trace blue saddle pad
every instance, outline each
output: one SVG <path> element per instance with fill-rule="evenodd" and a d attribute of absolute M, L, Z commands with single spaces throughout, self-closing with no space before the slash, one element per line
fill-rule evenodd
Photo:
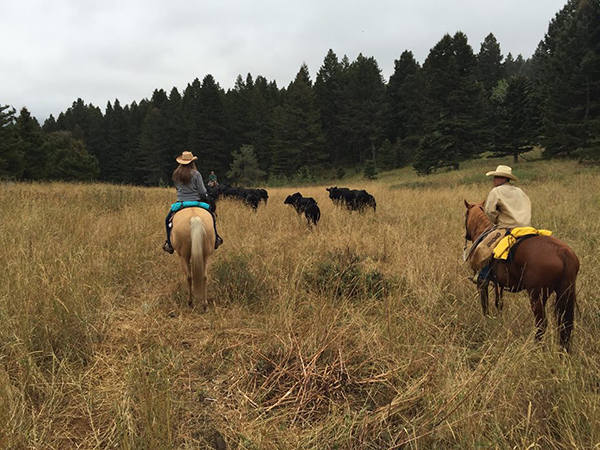
<path fill-rule="evenodd" d="M 190 207 L 198 207 L 208 210 L 206 211 L 210 211 L 210 205 L 204 202 L 196 201 L 184 201 L 182 202 L 176 202 L 171 205 L 171 210 L 172 212 L 176 212 L 182 209 Z"/>

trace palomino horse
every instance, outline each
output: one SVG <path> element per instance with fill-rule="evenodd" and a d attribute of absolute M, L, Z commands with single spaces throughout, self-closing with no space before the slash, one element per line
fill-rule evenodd
<path fill-rule="evenodd" d="M 206 290 L 209 259 L 214 251 L 215 239 L 215 233 L 212 216 L 207 210 L 197 207 L 191 207 L 178 211 L 173 218 L 173 227 L 171 233 L 171 240 L 173 247 L 178 253 L 187 280 L 189 293 L 188 302 L 192 307 L 194 296 L 199 296 L 205 310 L 208 304 Z"/>
<path fill-rule="evenodd" d="M 519 243 L 511 260 L 494 260 L 492 270 L 500 289 L 506 288 L 512 292 L 528 291 L 531 307 L 535 317 L 536 331 L 536 339 L 541 339 L 547 325 L 545 306 L 548 298 L 552 293 L 556 293 L 555 313 L 560 335 L 560 345 L 569 352 L 571 332 L 573 328 L 576 299 L 576 279 L 580 266 L 578 257 L 565 243 L 551 236 L 534 236 Z M 474 241 L 492 225 L 484 212 L 482 203 L 470 203 L 465 200 L 465 205 L 467 209 L 465 219 L 466 239 Z M 487 304 L 487 284 L 479 287 L 485 314 L 487 308 L 481 289 L 485 289 L 485 300 Z"/>

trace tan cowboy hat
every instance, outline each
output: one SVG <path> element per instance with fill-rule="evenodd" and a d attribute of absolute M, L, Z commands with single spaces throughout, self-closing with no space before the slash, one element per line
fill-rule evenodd
<path fill-rule="evenodd" d="M 491 171 L 486 173 L 486 176 L 491 176 L 504 177 L 513 180 L 518 181 L 518 178 L 514 175 L 512 173 L 512 168 L 508 166 L 504 165 L 498 165 L 495 171 Z"/>
<path fill-rule="evenodd" d="M 180 156 L 176 158 L 176 160 L 179 164 L 186 165 L 198 159 L 198 158 L 188 151 L 184 151 Z"/>

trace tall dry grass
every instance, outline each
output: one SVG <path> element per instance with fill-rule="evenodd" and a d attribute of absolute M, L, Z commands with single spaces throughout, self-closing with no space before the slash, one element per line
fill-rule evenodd
<path fill-rule="evenodd" d="M 533 201 L 535 226 L 551 229 L 574 249 L 583 263 L 578 281 L 578 306 L 572 356 L 560 354 L 552 327 L 541 345 L 533 341 L 533 319 L 525 294 L 507 295 L 503 315 L 485 319 L 462 259 L 464 199 L 483 200 L 490 187 L 483 174 L 490 162 L 474 162 L 462 170 L 419 179 L 407 170 L 384 174 L 375 182 L 354 181 L 352 187 L 366 187 L 378 200 L 378 213 L 356 214 L 334 207 L 322 186 L 299 188 L 303 194 L 318 199 L 323 219 L 313 231 L 282 201 L 294 188 L 269 189 L 270 202 L 256 213 L 232 200 L 219 202 L 219 231 L 226 241 L 213 257 L 208 291 L 215 306 L 205 313 L 187 308 L 179 261 L 161 251 L 164 215 L 174 193 L 169 190 L 97 185 L 37 184 L 3 184 L 0 188 L 0 428 L 0 448 L 122 448 L 127 449 L 210 448 L 226 441 L 228 448 L 278 449 L 599 448 L 600 439 L 600 308 L 596 300 L 600 285 L 597 248 L 600 242 L 600 180 L 598 170 L 567 162 L 530 162 L 519 167 L 523 187 Z"/>

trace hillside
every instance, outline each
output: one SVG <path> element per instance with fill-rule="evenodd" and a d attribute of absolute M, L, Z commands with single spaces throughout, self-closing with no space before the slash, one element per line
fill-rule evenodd
<path fill-rule="evenodd" d="M 534 226 L 549 229 L 574 249 L 581 261 L 573 352 L 567 356 L 558 351 L 551 304 L 547 308 L 551 326 L 542 344 L 535 344 L 533 320 L 526 294 L 506 294 L 503 316 L 484 317 L 462 256 L 464 229 L 464 200 L 483 200 L 491 185 L 484 172 L 510 160 L 491 159 L 467 162 L 458 170 L 419 178 L 409 168 L 381 174 L 376 181 L 355 179 L 319 186 L 269 189 L 269 203 L 256 212 L 227 199 L 219 203 L 218 229 L 225 241 L 212 260 L 208 292 L 215 305 L 205 313 L 187 308 L 178 257 L 162 252 L 164 217 L 174 197 L 173 190 L 96 184 L 43 184 L 5 183 L 0 186 L 0 268 L 0 448 L 119 448 L 126 449 L 213 448 L 270 449 L 595 448 L 600 442 L 600 308 L 599 303 L 600 169 L 568 161 L 524 161 L 515 170 L 533 203 Z M 366 189 L 377 198 L 377 213 L 351 213 L 333 206 L 324 188 L 334 184 Z M 323 217 L 313 232 L 282 200 L 297 190 L 318 200 Z"/>

